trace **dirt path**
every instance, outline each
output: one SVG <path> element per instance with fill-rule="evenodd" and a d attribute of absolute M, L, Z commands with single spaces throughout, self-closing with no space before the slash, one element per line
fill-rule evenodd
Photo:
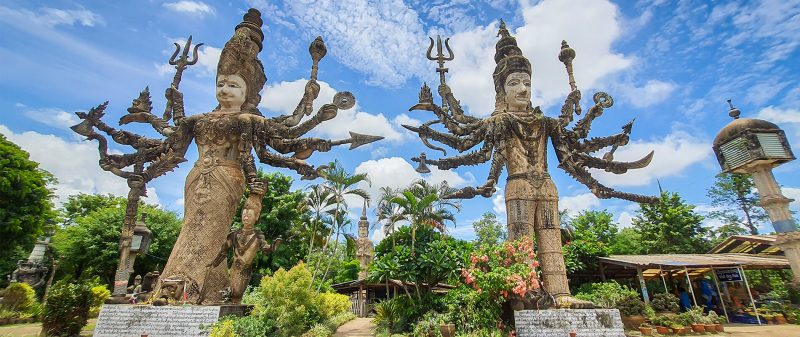
<path fill-rule="evenodd" d="M 372 322 L 372 318 L 357 318 L 350 321 L 339 327 L 334 335 L 334 337 L 369 336 L 374 336 L 375 330 L 375 326 Z"/>

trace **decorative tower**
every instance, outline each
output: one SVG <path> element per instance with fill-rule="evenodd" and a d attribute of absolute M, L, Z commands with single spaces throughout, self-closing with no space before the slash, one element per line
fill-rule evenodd
<path fill-rule="evenodd" d="M 358 223 L 358 235 L 356 257 L 360 262 L 360 271 L 358 277 L 360 279 L 365 279 L 368 274 L 368 266 L 372 261 L 374 254 L 374 245 L 368 237 L 369 222 L 368 222 L 366 214 L 367 204 L 365 199 L 363 210 L 362 208 L 362 215 Z"/>

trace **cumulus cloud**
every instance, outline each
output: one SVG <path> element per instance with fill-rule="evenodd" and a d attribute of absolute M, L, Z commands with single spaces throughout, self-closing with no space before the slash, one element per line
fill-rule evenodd
<path fill-rule="evenodd" d="M 163 3 L 163 6 L 166 8 L 177 12 L 190 14 L 195 15 L 202 17 L 208 15 L 213 15 L 215 11 L 213 7 L 203 2 L 199 1 L 193 1 L 184 0 L 176 2 L 171 2 Z"/>
<path fill-rule="evenodd" d="M 632 224 L 633 216 L 630 212 L 626 211 L 622 211 L 624 212 L 620 212 L 618 216 L 616 221 L 619 226 L 620 229 L 624 228 L 628 228 L 632 227 Z"/>
<path fill-rule="evenodd" d="M 800 188 L 792 187 L 782 187 L 782 191 L 785 196 L 791 199 L 795 199 L 790 204 L 790 208 L 795 211 L 796 211 L 800 210 Z"/>
<path fill-rule="evenodd" d="M 800 147 L 800 110 L 788 108 L 789 109 L 784 109 L 772 106 L 767 107 L 762 109 L 757 113 L 755 118 L 762 119 L 778 124 L 783 129 L 787 132 L 787 137 L 794 148 Z"/>
<path fill-rule="evenodd" d="M 69 127 L 79 123 L 79 119 L 72 113 L 69 113 L 61 109 L 49 108 L 43 109 L 29 110 L 22 112 L 26 117 L 46 125 L 62 129 L 68 129 Z"/>
<path fill-rule="evenodd" d="M 639 87 L 628 84 L 622 86 L 622 92 L 628 99 L 632 106 L 639 108 L 645 108 L 664 101 L 673 93 L 676 88 L 674 83 L 665 82 L 657 80 L 648 80 L 643 86 Z"/>
<path fill-rule="evenodd" d="M 42 14 L 30 13 L 30 17 L 35 21 L 43 25 L 51 27 L 58 25 L 73 25 L 77 23 L 83 26 L 92 27 L 98 24 L 104 24 L 102 17 L 91 11 L 86 9 L 66 10 L 46 7 L 42 9 Z"/>
<path fill-rule="evenodd" d="M 93 194 L 97 193 L 104 194 L 110 193 L 117 196 L 127 196 L 129 189 L 125 180 L 101 169 L 98 164 L 99 157 L 95 142 L 69 141 L 56 136 L 30 131 L 19 133 L 15 133 L 5 126 L 0 124 L 0 134 L 4 135 L 11 141 L 30 154 L 30 159 L 39 163 L 41 168 L 51 173 L 57 178 L 58 183 L 54 186 L 57 206 L 66 201 L 68 196 L 80 193 Z M 150 186 L 147 190 L 148 197 L 142 200 L 147 203 L 156 204 L 160 201 L 155 189 Z"/>
<path fill-rule="evenodd" d="M 506 214 L 506 206 L 505 202 L 504 193 L 496 193 L 492 198 L 493 211 L 498 214 L 502 215 Z M 505 190 L 499 187 L 497 187 L 498 191 L 502 191 Z"/>
<path fill-rule="evenodd" d="M 592 209 L 596 207 L 600 206 L 600 201 L 594 194 L 590 193 L 583 193 L 573 196 L 561 197 L 559 201 L 559 209 L 567 211 L 568 216 L 572 217 L 578 215 L 580 212 Z"/>
<path fill-rule="evenodd" d="M 672 176 L 681 175 L 687 168 L 708 158 L 712 153 L 710 141 L 701 139 L 683 131 L 674 131 L 661 139 L 649 141 L 631 141 L 628 145 L 619 148 L 614 157 L 615 161 L 628 161 L 637 160 L 653 150 L 655 152 L 651 163 L 646 168 L 631 170 L 621 175 L 611 173 L 596 169 L 592 169 L 592 174 L 602 183 L 613 187 L 620 186 L 642 186 L 650 184 L 654 179 Z"/>
<path fill-rule="evenodd" d="M 575 77 L 581 89 L 586 92 L 595 87 L 601 78 L 628 68 L 633 61 L 611 50 L 612 43 L 620 37 L 622 23 L 616 6 L 606 1 L 576 1 L 543 1 L 531 6 L 524 4 L 522 10 L 524 25 L 515 29 L 510 28 L 525 56 L 531 60 L 533 72 L 533 101 L 535 105 L 548 106 L 563 98 L 569 90 L 565 68 L 557 58 L 562 40 L 567 40 L 572 48 L 578 52 L 574 61 Z M 495 66 L 493 57 L 497 40 L 498 23 L 493 23 L 488 26 L 455 34 L 450 41 L 456 56 L 449 66 L 451 77 L 449 81 L 454 93 L 473 114 L 485 116 L 491 113 L 494 107 L 494 88 L 491 75 Z M 582 22 L 578 26 L 573 22 Z"/>
<path fill-rule="evenodd" d="M 416 172 L 413 166 L 403 158 L 397 157 L 391 157 L 374 160 L 369 160 L 361 163 L 354 169 L 355 173 L 365 173 L 371 178 L 371 185 L 364 183 L 360 183 L 359 187 L 368 191 L 371 197 L 375 200 L 380 194 L 380 188 L 384 187 L 399 188 L 405 187 L 413 181 L 423 178 L 430 183 L 437 184 L 446 181 L 452 187 L 461 187 L 473 182 L 472 177 L 464 177 L 451 170 L 440 170 L 431 166 L 431 173 L 424 178 L 420 173 Z"/>
<path fill-rule="evenodd" d="M 355 107 L 347 110 L 340 110 L 336 118 L 322 123 L 324 127 L 315 128 L 312 133 L 317 136 L 335 139 L 349 138 L 349 131 L 385 137 L 386 141 L 398 142 L 402 141 L 408 136 L 401 131 L 383 113 L 373 114 L 359 110 L 359 106 L 357 102 Z M 281 114 L 291 114 L 302 97 L 307 80 L 302 78 L 291 82 L 280 82 L 266 87 L 262 93 L 262 100 L 259 107 Z M 324 81 L 317 81 L 320 85 L 320 93 L 314 104 L 315 113 L 323 104 L 331 103 L 337 91 Z M 407 121 L 411 118 L 402 118 L 400 120 Z"/>

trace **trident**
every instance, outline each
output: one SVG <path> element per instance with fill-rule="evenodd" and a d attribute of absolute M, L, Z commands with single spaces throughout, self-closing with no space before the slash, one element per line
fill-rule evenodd
<path fill-rule="evenodd" d="M 445 38 L 444 44 L 449 56 L 445 57 L 443 50 L 443 46 L 441 38 L 438 34 L 436 43 L 437 53 L 436 57 L 433 57 L 431 53 L 434 46 L 434 41 L 430 36 L 430 45 L 427 51 L 427 58 L 433 61 L 437 61 L 439 66 L 436 70 L 440 76 L 440 86 L 446 86 L 445 73 L 449 70 L 443 66 L 446 61 L 451 61 L 454 59 L 454 55 L 449 45 L 449 38 Z M 445 97 L 442 97 L 442 109 L 447 112 L 447 106 Z"/>
<path fill-rule="evenodd" d="M 189 60 L 188 55 L 192 41 L 192 36 L 190 35 L 181 51 L 181 47 L 178 43 L 174 43 L 176 48 L 175 52 L 170 56 L 169 64 L 175 66 L 176 72 L 173 79 L 171 87 L 177 90 L 184 70 L 190 65 L 196 64 L 198 60 L 198 48 L 204 44 L 200 43 L 194 46 L 193 53 L 193 59 Z M 172 117 L 172 109 L 173 103 L 171 95 L 167 94 L 167 102 L 163 118 L 166 122 Z M 184 116 L 174 116 L 178 119 Z M 179 53 L 181 53 L 180 57 L 177 57 Z"/>

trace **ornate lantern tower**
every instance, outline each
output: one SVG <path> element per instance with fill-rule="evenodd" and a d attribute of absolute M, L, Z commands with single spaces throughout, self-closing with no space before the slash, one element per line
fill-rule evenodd
<path fill-rule="evenodd" d="M 728 101 L 730 108 L 729 114 L 734 120 L 720 130 L 713 143 L 713 149 L 724 173 L 746 173 L 752 175 L 761 198 L 760 204 L 767 212 L 774 228 L 778 235 L 776 245 L 782 249 L 789 260 L 794 276 L 794 281 L 800 284 L 800 233 L 789 211 L 789 204 L 792 200 L 783 195 L 772 173 L 772 168 L 795 159 L 783 130 L 773 123 L 764 120 L 748 118 L 738 118 L 741 112 Z"/>

